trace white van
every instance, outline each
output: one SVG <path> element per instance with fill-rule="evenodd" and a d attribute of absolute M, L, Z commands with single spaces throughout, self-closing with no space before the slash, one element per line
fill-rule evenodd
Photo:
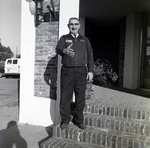
<path fill-rule="evenodd" d="M 20 76 L 20 58 L 8 58 L 10 59 L 6 59 L 5 63 L 4 72 L 4 76 L 7 77 L 16 76 Z"/>

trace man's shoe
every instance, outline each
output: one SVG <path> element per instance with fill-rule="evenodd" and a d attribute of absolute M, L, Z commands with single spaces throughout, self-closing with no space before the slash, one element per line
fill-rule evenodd
<path fill-rule="evenodd" d="M 78 124 L 78 127 L 81 129 L 85 130 L 87 127 L 86 128 L 85 124 Z"/>
<path fill-rule="evenodd" d="M 80 124 L 76 123 L 74 120 L 74 118 L 72 121 L 74 125 L 78 126 L 79 128 L 84 130 L 88 127 L 84 126 L 86 125 L 82 123 Z"/>
<path fill-rule="evenodd" d="M 67 123 L 63 123 L 60 125 L 61 129 L 61 130 L 68 129 L 69 124 Z"/>

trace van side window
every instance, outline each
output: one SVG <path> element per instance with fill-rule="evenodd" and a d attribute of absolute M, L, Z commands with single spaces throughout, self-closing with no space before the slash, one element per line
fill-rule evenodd
<path fill-rule="evenodd" d="M 13 60 L 13 64 L 17 64 L 17 60 Z"/>
<path fill-rule="evenodd" d="M 8 60 L 7 63 L 7 64 L 11 64 L 12 60 Z"/>

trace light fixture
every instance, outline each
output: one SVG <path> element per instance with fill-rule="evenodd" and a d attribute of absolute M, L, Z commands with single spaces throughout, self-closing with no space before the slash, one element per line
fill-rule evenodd
<path fill-rule="evenodd" d="M 34 0 L 33 2 L 32 0 L 29 4 L 29 8 L 31 15 L 35 15 L 36 8 Z"/>
<path fill-rule="evenodd" d="M 26 1 L 30 2 L 29 6 L 31 14 L 35 16 L 35 27 L 36 27 L 43 22 L 58 21 L 59 17 L 59 13 L 57 12 L 55 12 L 53 1 L 54 0 L 51 0 L 51 4 L 52 6 L 51 8 L 48 4 L 47 7 L 47 8 L 49 12 L 45 12 L 44 14 L 43 9 L 43 1 L 45 0 L 36 0 L 30 1 L 32 0 L 28 0 Z"/>

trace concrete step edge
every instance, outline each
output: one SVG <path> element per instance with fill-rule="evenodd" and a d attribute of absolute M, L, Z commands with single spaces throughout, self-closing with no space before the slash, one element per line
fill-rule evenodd
<path fill-rule="evenodd" d="M 89 117 L 94 118 L 102 119 L 111 120 L 115 120 L 125 122 L 132 122 L 141 124 L 150 125 L 150 121 L 147 121 L 139 119 L 125 118 L 118 117 L 114 116 L 102 115 L 100 115 L 96 113 L 85 113 L 84 111 L 84 117 L 88 117 L 91 118 Z"/>
<path fill-rule="evenodd" d="M 150 112 L 146 110 L 142 109 L 132 108 L 130 107 L 124 108 L 120 106 L 112 106 L 107 105 L 103 106 L 99 104 L 86 104 L 84 109 L 84 113 L 94 113 L 100 115 L 104 115 L 116 117 L 131 119 L 134 119 L 141 120 L 149 122 L 150 120 Z"/>
<path fill-rule="evenodd" d="M 52 137 L 48 139 L 42 143 L 40 147 L 43 148 L 108 148 L 106 147 L 102 147 L 102 146 L 100 147 L 96 145 L 88 144 L 82 142 L 78 142 L 73 140 L 60 138 Z"/>
<path fill-rule="evenodd" d="M 141 135 L 150 136 L 150 122 L 146 122 L 137 120 L 128 119 L 124 118 L 125 119 L 121 118 L 115 117 L 103 115 L 99 115 L 95 114 L 85 113 L 84 116 L 84 121 L 85 125 L 91 126 L 93 127 L 107 129 L 113 131 L 125 132 L 130 133 Z"/>
<path fill-rule="evenodd" d="M 127 142 L 127 145 L 133 145 L 137 148 L 141 146 L 142 145 L 146 146 L 146 145 L 150 146 L 150 138 L 147 138 L 147 136 L 142 136 L 130 133 L 115 131 L 111 131 L 107 129 L 96 128 L 89 126 L 88 126 L 86 130 L 82 130 L 77 127 L 74 125 L 70 123 L 69 126 L 70 127 L 66 130 L 62 130 L 60 129 L 60 125 L 55 126 L 53 132 L 53 136 L 59 138 L 75 140 L 76 141 L 81 142 L 98 145 L 101 146 L 105 146 L 110 147 L 113 145 L 125 145 Z M 119 148 L 121 148 L 120 146 Z"/>

